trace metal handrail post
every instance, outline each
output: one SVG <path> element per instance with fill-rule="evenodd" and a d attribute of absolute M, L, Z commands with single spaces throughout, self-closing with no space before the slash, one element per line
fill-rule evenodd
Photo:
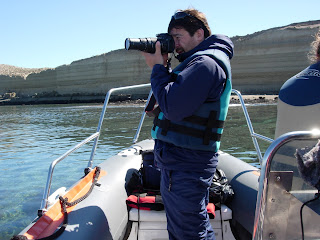
<path fill-rule="evenodd" d="M 139 124 L 139 126 L 138 127 L 135 135 L 133 141 L 134 145 L 136 143 L 139 137 L 143 123 L 146 115 L 145 108 L 144 108 Z M 149 95 L 147 100 L 147 104 L 148 104 L 152 96 L 153 92 L 154 91 L 150 90 Z"/>
<path fill-rule="evenodd" d="M 269 142 L 273 142 L 273 139 L 271 139 L 261 135 L 255 133 L 253 129 L 252 123 L 247 110 L 243 99 L 241 94 L 238 90 L 232 89 L 232 93 L 235 93 L 239 98 L 244 114 L 246 119 L 247 125 L 249 129 L 252 140 L 257 153 L 260 165 L 261 167 L 262 163 L 262 156 L 260 148 L 256 138 L 259 138 Z"/>
<path fill-rule="evenodd" d="M 78 149 L 82 146 L 89 142 L 93 139 L 97 139 L 98 138 L 100 133 L 98 132 L 96 132 L 72 148 L 64 154 L 59 157 L 52 162 L 49 169 L 47 179 L 45 190 L 43 196 L 42 203 L 41 201 L 40 211 L 42 212 L 46 210 L 48 206 L 48 198 L 50 194 L 52 178 L 54 169 L 56 165 L 72 153 Z"/>
<path fill-rule="evenodd" d="M 107 106 L 109 102 L 111 94 L 114 92 L 124 90 L 136 88 L 141 88 L 150 86 L 152 84 L 148 83 L 150 84 L 144 84 L 128 86 L 125 87 L 113 88 L 108 91 L 106 95 L 102 111 L 100 117 L 97 129 L 97 133 L 98 131 L 100 133 L 102 125 L 106 111 Z M 91 155 L 88 164 L 88 168 L 92 168 L 93 160 L 97 146 L 99 138 L 99 137 L 95 139 L 91 153 Z"/>

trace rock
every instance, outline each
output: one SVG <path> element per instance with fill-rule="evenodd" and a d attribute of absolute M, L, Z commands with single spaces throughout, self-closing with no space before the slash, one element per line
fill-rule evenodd
<path fill-rule="evenodd" d="M 3 96 L 4 99 L 12 99 L 16 97 L 16 93 L 15 92 L 11 92 L 9 93 L 5 93 Z"/>

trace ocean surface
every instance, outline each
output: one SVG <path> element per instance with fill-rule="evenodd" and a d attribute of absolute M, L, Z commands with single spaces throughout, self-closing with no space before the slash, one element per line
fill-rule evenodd
<path fill-rule="evenodd" d="M 50 163 L 78 143 L 90 135 L 96 132 L 102 105 L 88 104 L 78 104 L 76 105 L 45 105 L 23 106 L 0 106 L 0 175 L 0 239 L 10 239 L 13 235 L 17 234 L 35 218 L 41 202 Z M 95 166 L 131 144 L 143 110 L 143 106 L 134 104 L 109 105 L 105 117 L 94 162 Z M 221 149 L 237 157 L 254 165 L 258 162 L 243 112 L 239 105 L 231 105 L 229 111 L 221 144 Z M 55 168 L 51 192 L 63 185 L 68 187 L 81 177 L 89 159 L 93 142 L 80 149 L 58 164 Z M 276 119 L 276 105 L 269 105 L 258 104 L 247 106 L 248 110 L 255 132 L 273 139 Z M 146 118 L 139 140 L 150 138 L 150 128 L 152 124 L 152 119 Z M 260 147 L 263 153 L 270 144 L 259 141 Z"/>

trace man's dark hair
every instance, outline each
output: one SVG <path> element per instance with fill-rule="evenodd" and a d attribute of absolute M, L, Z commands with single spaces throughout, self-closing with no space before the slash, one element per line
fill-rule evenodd
<path fill-rule="evenodd" d="M 197 30 L 202 28 L 204 31 L 204 37 L 206 38 L 210 36 L 211 36 L 211 31 L 206 18 L 204 14 L 195 9 L 188 9 L 184 10 L 179 10 L 173 15 L 168 27 L 168 34 L 174 28 L 183 28 L 187 31 L 188 31 L 191 36 L 193 36 Z M 176 19 L 175 20 L 175 15 L 178 13 L 186 13 L 186 16 L 182 18 Z"/>

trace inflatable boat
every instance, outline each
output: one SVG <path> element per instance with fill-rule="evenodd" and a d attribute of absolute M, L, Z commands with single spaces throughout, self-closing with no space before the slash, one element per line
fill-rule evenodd
<path fill-rule="evenodd" d="M 141 207 L 131 207 L 127 204 L 129 195 L 128 190 L 129 182 L 141 167 L 144 153 L 152 152 L 154 143 L 152 139 L 138 141 L 140 132 L 145 116 L 143 112 L 132 146 L 111 157 L 94 168 L 93 161 L 102 127 L 103 121 L 111 94 L 118 91 L 150 87 L 150 83 L 132 86 L 111 89 L 106 96 L 97 131 L 51 163 L 40 209 L 35 220 L 13 239 L 120 239 L 137 240 L 168 239 L 165 210 L 152 210 Z M 232 199 L 227 202 L 222 202 L 215 208 L 214 217 L 210 221 L 214 229 L 217 240 L 250 239 L 320 239 L 320 209 L 319 190 L 305 178 L 297 160 L 297 153 L 312 149 L 316 146 L 320 135 L 319 131 L 303 131 L 287 133 L 274 140 L 255 133 L 241 95 L 236 89 L 231 91 L 239 97 L 260 164 L 260 168 L 255 167 L 227 153 L 220 151 L 218 169 L 223 171 L 234 193 Z M 50 192 L 52 179 L 55 166 L 69 155 L 84 145 L 93 142 L 91 155 L 83 177 L 71 187 L 67 189 L 63 186 L 53 193 Z M 271 142 L 263 157 L 259 148 L 258 139 Z"/>

